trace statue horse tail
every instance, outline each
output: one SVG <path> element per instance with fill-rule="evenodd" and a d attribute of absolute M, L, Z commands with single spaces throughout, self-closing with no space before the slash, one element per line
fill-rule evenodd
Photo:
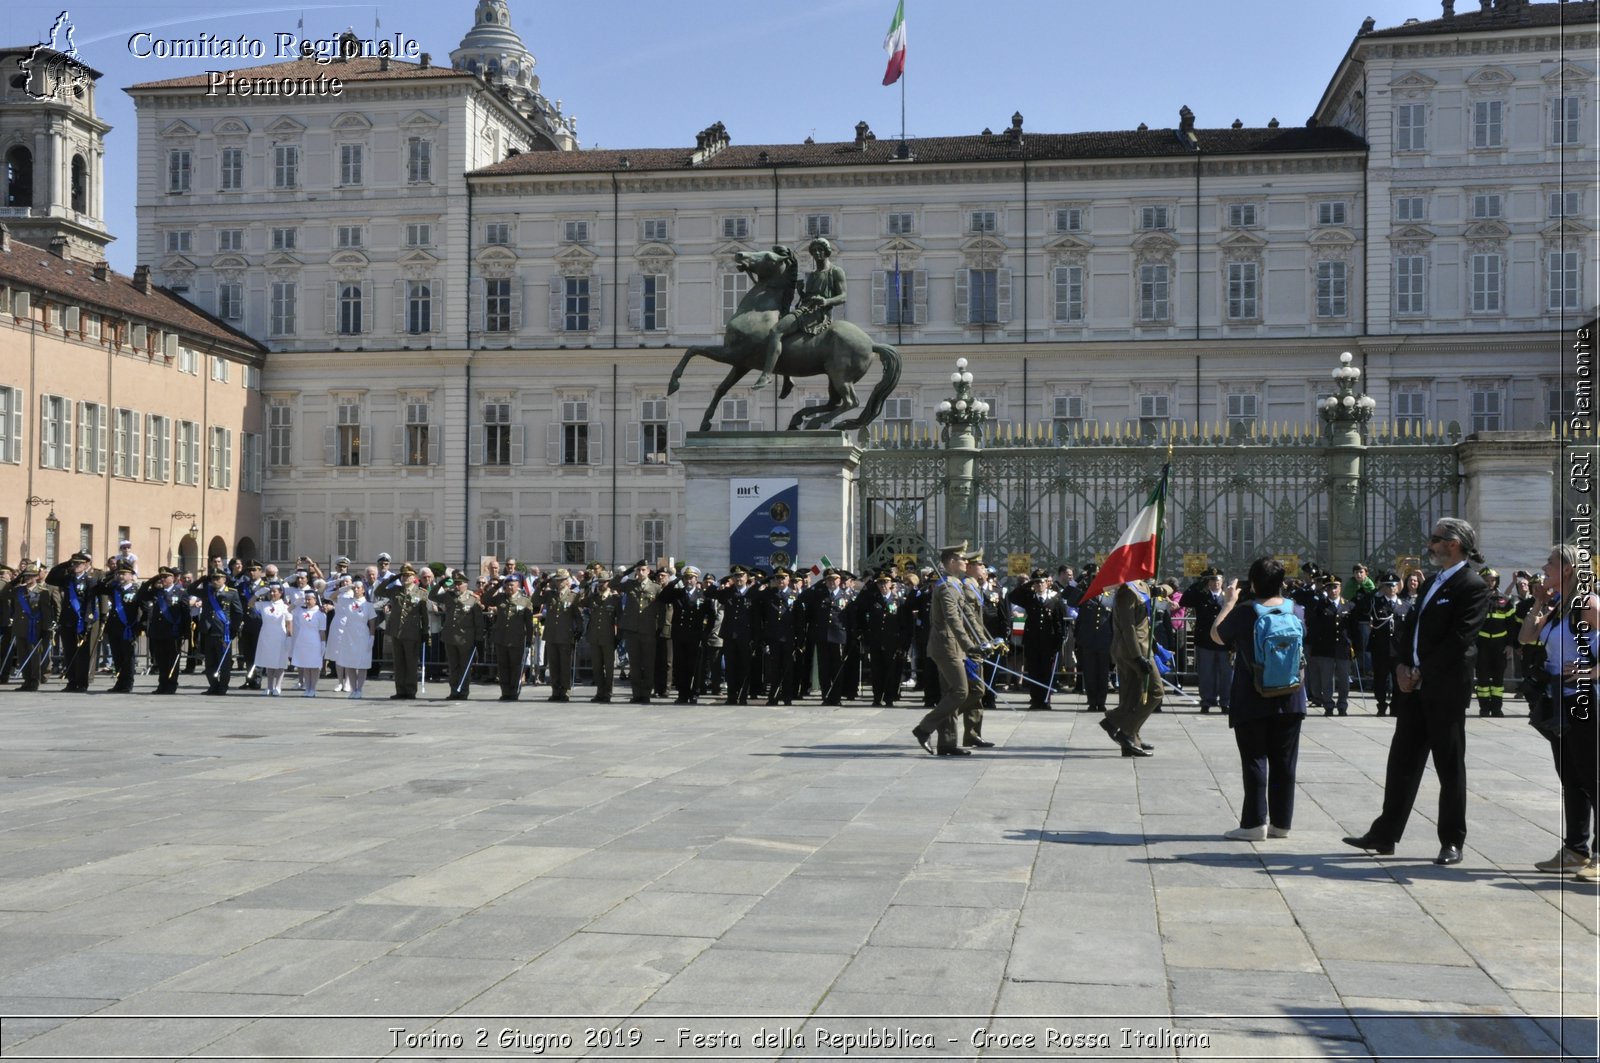
<path fill-rule="evenodd" d="M 854 427 L 865 427 L 881 415 L 887 399 L 898 385 L 901 376 L 902 359 L 895 347 L 885 344 L 873 344 L 872 348 L 882 365 L 882 377 L 873 389 L 861 414 L 850 423 Z"/>

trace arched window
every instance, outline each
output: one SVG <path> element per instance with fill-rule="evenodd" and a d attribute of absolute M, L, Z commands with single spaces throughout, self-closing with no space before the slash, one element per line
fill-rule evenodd
<path fill-rule="evenodd" d="M 4 189 L 4 205 L 8 207 L 29 207 L 33 205 L 33 162 L 31 153 L 26 147 L 19 145 L 8 150 L 5 156 Z"/>
<path fill-rule="evenodd" d="M 71 206 L 73 210 L 81 213 L 88 212 L 88 170 L 86 162 L 81 154 L 74 154 L 71 165 Z"/>
<path fill-rule="evenodd" d="M 338 305 L 338 332 L 342 335 L 360 335 L 363 330 L 363 294 L 360 284 L 347 284 L 340 287 Z"/>

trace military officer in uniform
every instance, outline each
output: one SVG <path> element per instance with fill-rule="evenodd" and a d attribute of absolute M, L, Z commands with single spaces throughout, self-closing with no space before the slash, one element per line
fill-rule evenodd
<path fill-rule="evenodd" d="M 841 705 L 844 688 L 845 649 L 849 634 L 846 618 L 848 599 L 842 584 L 842 571 L 830 568 L 825 572 L 822 580 L 803 595 L 809 628 L 808 635 L 815 657 L 822 705 Z"/>
<path fill-rule="evenodd" d="M 641 559 L 628 574 L 621 576 L 616 582 L 621 604 L 620 629 L 627 646 L 631 689 L 631 702 L 635 704 L 650 704 L 656 668 L 656 643 L 659 624 L 659 611 L 657 600 L 662 586 L 651 577 L 647 560 Z"/>
<path fill-rule="evenodd" d="M 533 600 L 526 594 L 520 578 L 513 573 L 500 578 L 498 583 L 486 591 L 483 603 L 492 613 L 490 638 L 494 646 L 501 701 L 516 701 L 519 697 L 524 663 L 530 651 L 536 610 Z"/>
<path fill-rule="evenodd" d="M 727 692 L 726 703 L 730 705 L 747 705 L 754 673 L 758 671 L 754 659 L 760 651 L 755 639 L 756 625 L 756 611 L 747 570 L 738 564 L 729 569 L 730 584 L 717 593 L 723 613 L 720 634 L 723 646 Z"/>
<path fill-rule="evenodd" d="M 757 595 L 756 605 L 759 637 L 764 657 L 762 672 L 767 684 L 767 705 L 774 706 L 781 703 L 792 706 L 795 690 L 794 604 L 796 595 L 791 583 L 791 575 L 786 569 L 777 568 Z"/>
<path fill-rule="evenodd" d="M 895 590 L 892 575 L 888 570 L 882 570 L 875 576 L 872 592 L 859 595 L 856 605 L 857 623 L 868 657 L 874 706 L 893 707 L 898 697 L 905 651 L 910 642 L 912 619 Z"/>
<path fill-rule="evenodd" d="M 592 700 L 597 703 L 609 703 L 613 697 L 615 664 L 622 611 L 622 597 L 617 591 L 610 572 L 602 568 L 595 573 L 584 599 L 588 612 L 586 635 L 589 644 L 596 692 Z"/>
<path fill-rule="evenodd" d="M 139 597 L 143 607 L 151 662 L 157 677 L 156 694 L 165 695 L 175 693 L 178 688 L 177 673 L 181 641 L 188 631 L 190 618 L 184 591 L 178 584 L 176 570 L 164 566 L 140 588 Z"/>
<path fill-rule="evenodd" d="M 583 629 L 581 597 L 568 569 L 563 568 L 556 571 L 541 598 L 547 669 L 552 692 L 548 700 L 552 702 L 568 702 L 573 675 L 573 651 Z"/>
<path fill-rule="evenodd" d="M 10 635 L 20 679 L 19 692 L 38 691 L 45 663 L 58 619 L 58 606 L 56 597 L 43 587 L 38 568 L 24 561 L 20 566 L 14 581 L 8 585 L 7 591 L 10 607 Z"/>
<path fill-rule="evenodd" d="M 114 571 L 98 584 L 95 591 L 108 601 L 101 635 L 108 643 L 116 677 L 111 693 L 132 693 L 135 670 L 135 642 L 144 629 L 133 565 L 126 561 L 119 561 Z"/>
<path fill-rule="evenodd" d="M 442 633 L 450 692 L 446 700 L 465 700 L 469 697 L 471 677 L 470 670 L 479 641 L 485 633 L 485 621 L 482 606 L 466 579 L 455 579 L 442 588 L 434 605 L 442 616 Z"/>
<path fill-rule="evenodd" d="M 926 751 L 943 756 L 970 755 L 970 751 L 957 743 L 955 718 L 969 699 L 969 684 L 976 681 L 975 666 L 970 663 L 982 650 L 976 627 L 967 613 L 961 581 L 966 571 L 965 544 L 941 547 L 940 563 L 945 572 L 930 589 L 928 657 L 938 672 L 941 694 L 940 702 L 913 729 L 913 736 Z M 937 735 L 937 746 L 929 746 L 929 739 Z"/>
<path fill-rule="evenodd" d="M 1511 650 L 1516 646 L 1516 636 L 1520 628 L 1516 603 L 1499 591 L 1500 578 L 1496 570 L 1485 565 L 1478 573 L 1489 589 L 1489 611 L 1477 639 L 1476 681 L 1475 690 L 1480 716 L 1502 717 L 1505 679 Z"/>
<path fill-rule="evenodd" d="M 1140 732 L 1148 717 L 1161 706 L 1163 690 L 1151 656 L 1151 628 L 1148 607 L 1150 587 L 1144 580 L 1121 584 L 1115 592 L 1112 605 L 1112 633 L 1111 656 L 1118 674 L 1118 706 L 1100 721 L 1100 725 L 1122 748 L 1124 757 L 1146 757 L 1152 755 L 1152 746 L 1143 742 Z"/>
<path fill-rule="evenodd" d="M 228 573 L 219 567 L 206 578 L 194 581 L 188 589 L 191 610 L 195 618 L 196 635 L 203 649 L 208 688 L 206 694 L 214 696 L 227 695 L 231 680 L 232 666 L 232 644 L 242 624 L 244 610 L 236 592 L 228 584 Z"/>
<path fill-rule="evenodd" d="M 686 564 L 678 576 L 663 589 L 659 596 L 660 605 L 673 609 L 672 626 L 673 679 L 677 693 L 676 704 L 697 704 L 704 677 L 702 652 L 707 636 L 715 636 L 720 627 L 720 607 L 713 598 L 708 598 L 700 586 L 701 570 Z"/>
<path fill-rule="evenodd" d="M 45 577 L 45 582 L 59 590 L 61 613 L 58 629 L 64 661 L 62 668 L 66 679 L 65 692 L 87 692 L 93 656 L 94 627 L 99 618 L 97 597 L 93 592 L 93 581 L 90 574 L 91 557 L 84 553 L 74 553 L 69 559 L 54 566 Z"/>
<path fill-rule="evenodd" d="M 416 695 L 422 644 L 427 632 L 429 610 L 426 593 L 419 586 L 414 566 L 407 564 L 400 569 L 399 578 L 384 583 L 378 593 L 386 609 L 384 628 L 388 634 L 394 666 L 395 691 L 390 700 L 413 700 Z"/>
<path fill-rule="evenodd" d="M 1388 715 L 1393 685 L 1393 672 L 1396 661 L 1394 640 L 1398 623 L 1402 614 L 1402 605 L 1398 597 L 1399 577 L 1397 573 L 1388 572 L 1383 574 L 1368 604 L 1367 617 L 1369 625 L 1368 647 L 1372 662 L 1372 690 L 1376 706 L 1376 716 Z"/>
<path fill-rule="evenodd" d="M 1009 595 L 1009 604 L 1023 608 L 1025 619 L 1023 636 L 1024 672 L 1029 680 L 1029 709 L 1046 709 L 1054 678 L 1052 670 L 1060 655 L 1064 632 L 1067 628 L 1065 607 L 1060 596 L 1052 589 L 1049 575 L 1042 569 L 1034 569 L 1026 583 L 1019 584 Z"/>

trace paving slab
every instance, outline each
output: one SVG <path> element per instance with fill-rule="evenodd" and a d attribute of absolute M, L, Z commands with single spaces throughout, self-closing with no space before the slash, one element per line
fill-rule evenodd
<path fill-rule="evenodd" d="M 1239 813 L 1237 752 L 1222 718 L 1169 710 L 1145 726 L 1156 757 L 1124 760 L 1073 696 L 1056 712 L 1025 712 L 1008 692 L 987 723 L 1000 747 L 957 762 L 929 758 L 910 742 L 906 709 L 662 707 L 385 701 L 380 681 L 368 701 L 286 709 L 281 699 L 94 695 L 81 713 L 63 714 L 60 695 L 0 691 L 9 737 L 0 755 L 0 1052 L 64 1058 L 426 1058 L 429 1030 L 508 1038 L 500 1058 L 532 1058 L 543 1015 L 569 1032 L 633 1023 L 682 1058 L 803 1058 L 817 1046 L 755 1043 L 762 1024 L 847 1038 L 904 1029 L 924 1058 L 1356 1059 L 1594 1057 L 1600 992 L 1595 966 L 1600 890 L 1530 869 L 1559 846 L 1560 796 L 1545 743 L 1521 721 L 1469 721 L 1469 859 L 1454 869 L 1430 864 L 1437 783 L 1425 780 L 1410 833 L 1392 859 L 1354 853 L 1338 841 L 1376 814 L 1391 724 L 1359 697 L 1349 717 L 1307 723 L 1293 835 L 1253 844 L 1222 840 Z M 745 1039 L 739 1053 L 715 1044 L 718 1031 Z M 579 1043 L 569 1058 L 607 1054 Z"/>

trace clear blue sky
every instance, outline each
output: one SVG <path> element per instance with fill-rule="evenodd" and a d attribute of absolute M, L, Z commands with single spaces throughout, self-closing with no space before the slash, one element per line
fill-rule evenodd
<path fill-rule="evenodd" d="M 907 131 L 914 136 L 969 134 L 1005 127 L 1016 110 L 1034 131 L 1061 132 L 1176 126 L 1179 106 L 1191 106 L 1201 127 L 1305 122 L 1367 14 L 1381 27 L 1440 16 L 1439 0 L 908 0 Z M 691 146 L 695 132 L 720 119 L 737 144 L 849 139 L 863 118 L 881 138 L 899 131 L 901 90 L 880 86 L 885 63 L 882 41 L 894 12 L 894 0 L 816 0 L 811 4 L 758 4 L 745 0 L 511 0 L 513 24 L 537 59 L 543 90 L 576 117 L 583 147 Z M 71 12 L 83 60 L 101 72 L 99 115 L 115 127 L 108 141 L 107 221 L 120 239 L 110 247 L 113 268 L 130 273 L 134 263 L 134 113 L 125 86 L 217 68 L 253 65 L 253 61 L 135 58 L 127 39 L 142 29 L 164 38 L 242 34 L 270 41 L 304 17 L 306 36 L 326 38 L 348 27 L 370 37 L 377 18 L 383 35 L 405 34 L 442 64 L 472 24 L 474 0 L 360 3 L 211 1 L 25 0 L 8 6 L 7 45 L 42 40 L 64 5 Z M 783 73 L 782 84 L 754 89 L 772 70 Z M 1475 9 L 1475 0 L 1457 0 L 1462 11 Z"/>

